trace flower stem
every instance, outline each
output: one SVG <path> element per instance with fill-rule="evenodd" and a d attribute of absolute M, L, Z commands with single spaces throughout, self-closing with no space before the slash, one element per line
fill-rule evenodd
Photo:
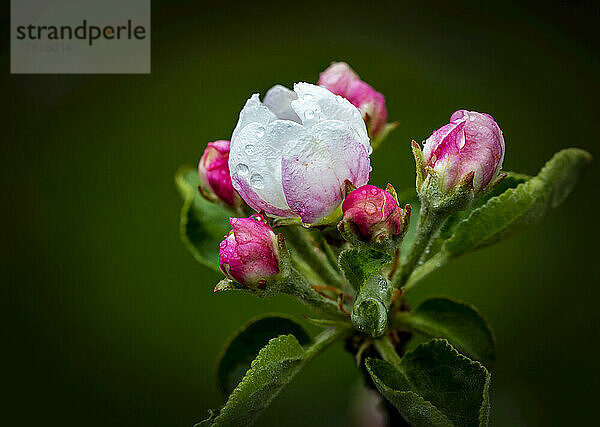
<path fill-rule="evenodd" d="M 306 348 L 303 362 L 306 363 L 310 362 L 313 358 L 319 354 L 330 345 L 339 340 L 344 338 L 350 334 L 352 330 L 349 324 L 346 328 L 342 326 L 334 328 L 329 328 L 325 330 L 315 338 L 315 340 L 313 344 Z"/>
<path fill-rule="evenodd" d="M 327 316 L 327 317 L 336 319 L 348 321 L 348 317 L 341 312 L 336 301 L 325 298 L 313 289 L 305 278 L 296 270 L 292 268 L 291 270 L 285 286 L 281 291 L 297 298 L 315 311 Z"/>
<path fill-rule="evenodd" d="M 345 288 L 346 286 L 339 273 L 334 270 L 325 256 L 317 246 L 315 242 L 311 241 L 311 236 L 305 231 L 296 226 L 288 226 L 286 230 L 287 235 L 291 241 L 291 244 L 298 254 L 315 272 L 325 283 L 341 288 Z"/>
<path fill-rule="evenodd" d="M 423 203 L 421 210 L 415 238 L 412 245 L 409 250 L 406 259 L 401 268 L 399 273 L 394 281 L 394 286 L 399 289 L 405 284 L 423 256 L 432 239 L 436 236 L 441 226 L 448 217 L 448 212 L 437 212 L 427 208 Z"/>
<path fill-rule="evenodd" d="M 386 335 L 374 341 L 374 345 L 377 350 L 384 360 L 399 368 L 400 366 L 401 359 L 389 337 Z"/>

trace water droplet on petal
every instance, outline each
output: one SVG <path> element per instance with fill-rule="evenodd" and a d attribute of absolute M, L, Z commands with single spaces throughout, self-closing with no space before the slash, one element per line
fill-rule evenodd
<path fill-rule="evenodd" d="M 361 194 L 363 195 L 367 195 L 367 190 L 363 189 L 362 191 L 361 189 Z"/>
<path fill-rule="evenodd" d="M 379 189 L 376 188 L 372 188 L 371 191 L 372 194 L 375 195 L 379 194 Z"/>
<path fill-rule="evenodd" d="M 250 185 L 255 188 L 258 189 L 262 189 L 264 186 L 264 181 L 263 177 L 260 174 L 256 173 L 251 176 L 250 181 Z"/>
<path fill-rule="evenodd" d="M 236 166 L 236 170 L 239 175 L 243 175 L 242 176 L 247 174 L 249 170 L 248 166 L 242 163 L 241 163 Z"/>
<path fill-rule="evenodd" d="M 254 145 L 250 144 L 249 144 L 245 146 L 245 153 L 249 155 L 253 154 L 255 149 Z"/>
<path fill-rule="evenodd" d="M 264 136 L 265 132 L 265 128 L 261 126 L 262 127 L 257 128 L 256 135 L 258 138 L 262 138 Z"/>
<path fill-rule="evenodd" d="M 305 118 L 309 120 L 314 118 L 315 114 L 313 110 L 307 110 L 304 114 Z"/>
<path fill-rule="evenodd" d="M 369 215 L 375 214 L 377 211 L 377 207 L 374 203 L 370 202 L 366 202 L 368 203 L 365 203 L 364 208 L 366 214 Z"/>
<path fill-rule="evenodd" d="M 340 95 L 336 95 L 336 99 L 339 104 L 340 102 L 340 104 L 344 102 L 344 98 Z"/>

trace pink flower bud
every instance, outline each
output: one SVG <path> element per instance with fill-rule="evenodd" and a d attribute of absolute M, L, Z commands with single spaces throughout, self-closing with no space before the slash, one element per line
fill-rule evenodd
<path fill-rule="evenodd" d="M 228 165 L 230 146 L 230 141 L 223 140 L 219 140 L 208 144 L 203 154 L 198 167 L 200 177 L 202 184 L 221 200 L 228 205 L 236 207 L 240 205 L 241 199 L 233 188 Z"/>
<path fill-rule="evenodd" d="M 361 241 L 372 242 L 374 239 L 381 240 L 400 235 L 403 230 L 403 226 L 404 212 L 398 205 L 394 197 L 388 192 L 372 185 L 365 185 L 351 192 L 344 201 L 342 207 L 344 228 L 348 225 L 353 229 Z"/>
<path fill-rule="evenodd" d="M 279 259 L 276 247 L 276 236 L 264 218 L 257 213 L 247 218 L 229 218 L 232 229 L 229 234 L 220 244 L 219 265 L 224 274 L 229 278 L 251 288 L 264 284 L 265 280 L 279 273 Z"/>
<path fill-rule="evenodd" d="M 474 173 L 473 184 L 475 194 L 480 193 L 497 177 L 502 167 L 504 157 L 505 147 L 502 131 L 490 115 L 471 111 L 460 110 L 451 115 L 450 122 L 436 131 L 424 142 L 423 153 L 426 168 L 432 168 L 442 180 L 442 191 L 447 191 L 453 188 L 462 181 L 468 178 L 469 174 Z"/>
<path fill-rule="evenodd" d="M 358 75 L 351 69 L 349 65 L 343 62 L 335 62 L 320 74 L 318 84 L 325 87 L 335 94 L 344 97 L 361 110 L 364 119 L 367 123 L 370 133 L 371 138 L 376 138 L 385 127 L 387 118 L 387 113 L 384 96 L 368 84 L 360 79 Z"/>

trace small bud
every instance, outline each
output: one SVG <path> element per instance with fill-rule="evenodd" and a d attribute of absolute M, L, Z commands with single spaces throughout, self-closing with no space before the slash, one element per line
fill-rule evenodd
<path fill-rule="evenodd" d="M 352 104 L 360 109 L 364 119 L 368 126 L 371 138 L 376 139 L 385 128 L 387 117 L 387 113 L 384 96 L 364 81 L 362 81 L 349 65 L 343 62 L 334 62 L 324 71 L 320 75 L 318 84 L 325 87 L 335 94 L 343 97 L 349 100 Z"/>
<path fill-rule="evenodd" d="M 219 265 L 224 274 L 229 278 L 238 282 L 249 288 L 262 288 L 268 279 L 280 273 L 279 262 L 278 245 L 276 236 L 264 218 L 257 213 L 247 218 L 229 218 L 232 230 L 226 238 L 220 243 Z"/>
<path fill-rule="evenodd" d="M 394 196 L 395 192 L 390 185 L 391 191 L 386 191 L 371 185 L 365 185 L 351 192 L 342 204 L 343 216 L 339 228 L 346 239 L 354 243 L 379 244 L 385 245 L 403 236 L 406 229 L 409 212 L 403 211 L 399 206 Z"/>
<path fill-rule="evenodd" d="M 447 193 L 453 190 L 458 186 L 472 187 L 475 196 L 481 193 L 497 178 L 504 159 L 505 146 L 502 131 L 490 115 L 471 111 L 459 110 L 451 116 L 450 123 L 435 131 L 424 143 L 423 152 L 424 164 L 426 172 L 433 172 L 437 177 L 439 190 L 443 193 Z"/>
<path fill-rule="evenodd" d="M 233 188 L 229 171 L 228 162 L 230 147 L 230 142 L 225 140 L 219 140 L 208 144 L 199 163 L 198 169 L 200 178 L 203 186 L 215 195 L 217 199 L 232 207 L 238 207 L 241 203 L 241 199 L 237 193 Z"/>

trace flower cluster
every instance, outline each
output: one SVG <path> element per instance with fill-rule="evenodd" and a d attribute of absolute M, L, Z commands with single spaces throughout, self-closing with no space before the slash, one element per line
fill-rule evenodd
<path fill-rule="evenodd" d="M 484 247 L 530 224 L 565 200 L 591 156 L 582 150 L 568 149 L 556 155 L 535 178 L 515 173 L 500 188 L 490 191 L 508 174 L 501 172 L 505 151 L 504 135 L 492 115 L 461 109 L 420 144 L 412 140 L 410 145 L 415 161 L 415 185 L 398 192 L 390 183 L 384 189 L 370 183 L 372 153 L 398 123 L 388 123 L 384 96 L 359 77 L 345 62 L 334 63 L 321 73 L 317 85 L 300 81 L 289 88 L 276 84 L 262 96 L 256 92 L 246 100 L 230 139 L 208 143 L 195 174 L 194 168 L 183 168 L 176 180 L 185 200 L 181 220 L 182 238 L 200 262 L 214 266 L 219 239 L 232 227 L 220 243 L 218 261 L 224 276 L 213 291 L 238 290 L 264 298 L 282 294 L 293 296 L 317 314 L 307 321 L 327 329 L 312 340 L 289 316 L 266 315 L 248 323 L 228 343 L 219 370 L 220 388 L 235 390 L 221 410 L 212 411 L 202 425 L 249 425 L 299 367 L 288 362 L 298 354 L 306 362 L 336 340 L 343 340 L 371 384 L 396 407 L 404 421 L 411 425 L 463 425 L 466 419 L 477 425 L 487 425 L 489 372 L 486 368 L 494 359 L 494 336 L 486 321 L 472 306 L 444 297 L 428 298 L 412 311 L 405 295 L 428 274 L 462 254 Z M 409 351 L 405 347 L 413 334 L 436 338 Z M 258 354 L 239 383 L 240 368 L 248 365 L 247 354 Z M 406 375 L 422 378 L 419 384 L 396 384 Z M 411 220 L 412 208 L 408 201 L 419 207 L 416 220 Z M 412 399 L 397 399 L 401 393 L 410 393 Z M 453 375 L 436 375 L 440 368 Z M 259 352 L 256 345 L 268 340 Z M 229 363 L 242 357 L 243 363 Z M 448 400 L 448 394 L 461 397 Z"/>
<path fill-rule="evenodd" d="M 348 244 L 393 253 L 401 244 L 402 238 L 408 229 L 411 207 L 399 205 L 395 191 L 390 185 L 384 190 L 368 183 L 371 169 L 371 139 L 379 137 L 386 125 L 387 115 L 384 96 L 359 77 L 346 63 L 336 62 L 321 73 L 317 84 L 295 83 L 292 90 L 278 84 L 269 89 L 262 100 L 259 94 L 253 94 L 244 105 L 230 140 L 221 140 L 209 143 L 200 161 L 199 170 L 204 196 L 232 209 L 253 210 L 260 213 L 246 219 L 230 218 L 232 231 L 221 244 L 219 264 L 227 277 L 249 288 L 255 288 L 270 278 L 281 276 L 275 236 L 266 218 L 270 217 L 278 224 L 316 226 L 325 227 L 336 224 L 341 236 Z M 430 192 L 453 204 L 450 195 L 457 193 L 477 196 L 497 180 L 504 156 L 504 142 L 501 130 L 490 115 L 460 109 L 452 115 L 449 123 L 439 128 L 426 140 L 417 165 L 417 175 L 422 177 L 417 189 L 426 206 Z"/>

